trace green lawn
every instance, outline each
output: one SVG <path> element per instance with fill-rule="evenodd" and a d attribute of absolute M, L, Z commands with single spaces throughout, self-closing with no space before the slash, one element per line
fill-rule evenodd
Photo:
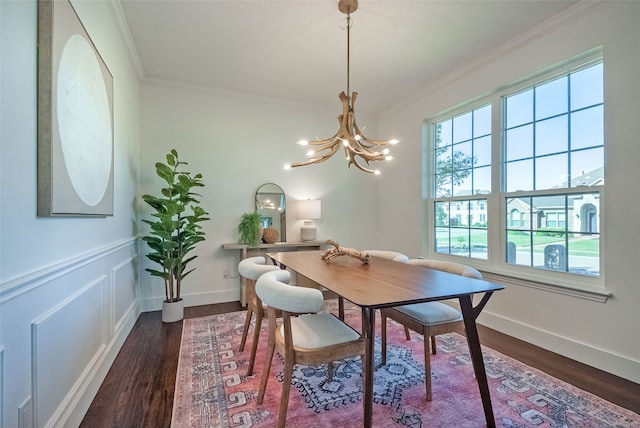
<path fill-rule="evenodd" d="M 569 237 L 569 250 L 572 255 L 591 256 L 599 254 L 599 237 Z M 540 252 L 544 251 L 544 246 L 555 243 L 560 244 L 565 244 L 564 239 L 558 237 L 545 235 L 543 234 L 539 235 L 535 234 L 533 238 L 534 244 L 533 252 Z M 529 247 L 531 242 L 529 235 L 509 233 L 509 241 L 514 242 L 518 248 L 523 247 Z"/>
<path fill-rule="evenodd" d="M 569 238 L 569 249 L 571 254 L 577 256 L 598 256 L 599 252 L 599 237 L 591 237 L 582 236 Z M 564 239 L 540 233 L 533 236 L 534 252 L 543 252 L 546 245 L 553 244 L 564 244 Z M 452 229 L 451 245 L 454 246 L 466 247 L 469 236 L 469 230 L 461 228 L 457 229 Z M 487 247 L 487 230 L 472 230 L 470 236 L 470 245 L 477 247 Z M 514 242 L 517 248 L 529 248 L 531 244 L 531 236 L 526 234 L 509 232 L 509 241 Z M 444 244 L 448 239 L 448 234 L 444 234 L 437 239 Z"/>

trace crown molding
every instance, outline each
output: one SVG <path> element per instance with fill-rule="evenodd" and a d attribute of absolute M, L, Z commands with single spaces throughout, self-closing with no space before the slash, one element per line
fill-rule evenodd
<path fill-rule="evenodd" d="M 139 80 L 142 80 L 146 74 L 144 68 L 133 40 L 120 0 L 109 0 L 107 4 L 113 19 L 117 27 L 118 32 L 122 41 L 126 48 L 128 56 L 135 70 Z"/>
<path fill-rule="evenodd" d="M 529 42 L 554 30 L 576 21 L 615 1 L 616 0 L 582 0 L 577 4 L 554 16 L 503 44 L 484 55 L 451 72 L 408 97 L 382 111 L 378 117 L 384 116 L 413 103 L 457 81 L 485 64 L 493 62 Z"/>
<path fill-rule="evenodd" d="M 335 111 L 335 106 L 319 104 L 285 98 L 240 91 L 211 86 L 171 79 L 146 75 L 141 81 L 142 85 L 177 89 L 211 95 L 211 96 L 250 100 L 263 102 L 268 104 L 288 106 L 300 106 L 320 110 Z M 363 111 L 361 115 L 366 116 L 375 117 L 375 115 L 369 112 Z"/>

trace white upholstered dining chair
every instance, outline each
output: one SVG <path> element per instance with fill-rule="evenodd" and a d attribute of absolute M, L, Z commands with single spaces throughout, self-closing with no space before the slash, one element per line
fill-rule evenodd
<path fill-rule="evenodd" d="M 406 263 L 410 260 L 409 257 L 402 253 L 394 251 L 388 250 L 362 250 L 367 253 L 373 257 L 378 257 L 389 260 L 395 261 L 401 263 Z M 341 309 L 341 315 L 344 311 L 344 303 L 343 298 L 339 295 L 339 305 Z M 407 337 L 409 337 L 409 331 L 405 329 Z M 344 319 L 343 315 L 341 319 Z"/>
<path fill-rule="evenodd" d="M 424 336 L 424 355 L 426 398 L 430 402 L 432 398 L 432 390 L 430 353 L 436 354 L 436 335 L 453 332 L 464 333 L 464 325 L 461 313 L 453 307 L 441 302 L 427 302 L 381 309 L 382 365 L 386 364 L 387 354 L 386 350 L 387 338 L 387 318 L 391 318 L 405 327 L 406 340 L 410 340 L 409 329 L 414 331 Z M 407 263 L 476 279 L 483 279 L 482 274 L 477 270 L 469 266 L 453 262 L 425 259 L 411 259 Z M 431 353 L 428 347 L 431 342 Z"/>
<path fill-rule="evenodd" d="M 247 299 L 247 311 L 239 351 L 244 351 L 245 346 L 252 317 L 255 313 L 256 319 L 251 346 L 251 350 L 247 372 L 247 376 L 251 376 L 253 373 L 255 358 L 261 327 L 262 321 L 266 313 L 260 300 L 255 293 L 255 288 L 256 280 L 263 274 L 267 272 L 280 270 L 279 267 L 268 263 L 265 257 L 261 256 L 256 256 L 242 259 L 238 265 L 238 272 L 245 280 Z"/>
<path fill-rule="evenodd" d="M 374 257 L 379 257 L 399 262 L 403 263 L 407 263 L 409 260 L 408 256 L 399 252 L 392 251 L 386 250 L 365 250 L 363 251 Z"/>
<path fill-rule="evenodd" d="M 294 364 L 312 365 L 328 364 L 328 379 L 332 378 L 332 362 L 359 355 L 362 359 L 363 374 L 366 368 L 365 347 L 365 340 L 361 335 L 331 313 L 319 313 L 324 300 L 323 293 L 319 289 L 289 285 L 290 273 L 284 270 L 264 273 L 256 282 L 256 294 L 267 306 L 267 314 L 269 322 L 269 340 L 257 403 L 262 405 L 275 349 L 284 357 L 284 375 L 277 427 L 285 427 Z M 282 312 L 282 323 L 277 325 L 276 309 Z"/>

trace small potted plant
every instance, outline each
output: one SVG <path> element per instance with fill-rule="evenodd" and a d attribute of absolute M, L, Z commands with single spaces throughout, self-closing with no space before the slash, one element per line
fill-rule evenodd
<path fill-rule="evenodd" d="M 262 237 L 262 219 L 260 213 L 256 211 L 245 213 L 241 216 L 241 221 L 238 226 L 238 230 L 240 234 L 240 242 L 248 245 L 251 247 L 257 247 L 261 241 Z"/>
<path fill-rule="evenodd" d="M 174 148 L 166 156 L 166 164 L 158 161 L 155 165 L 157 175 L 165 181 L 167 187 L 162 187 L 160 191 L 161 196 L 143 195 L 142 199 L 155 210 L 151 214 L 153 220 L 143 219 L 142 221 L 150 226 L 150 233 L 142 238 L 147 244 L 150 250 L 146 257 L 160 265 L 160 269 L 145 268 L 151 275 L 161 277 L 164 283 L 165 293 L 162 318 L 164 322 L 173 322 L 183 319 L 183 302 L 181 296 L 181 282 L 193 269 L 186 271 L 187 265 L 198 256 L 187 256 L 205 236 L 200 223 L 208 219 L 208 214 L 200 205 L 199 194 L 193 192 L 194 188 L 204 186 L 201 173 L 193 175 L 182 168 L 188 163 L 180 161 L 177 152 Z"/>

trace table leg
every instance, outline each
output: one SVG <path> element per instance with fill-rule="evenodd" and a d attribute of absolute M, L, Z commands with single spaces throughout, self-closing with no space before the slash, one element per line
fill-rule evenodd
<path fill-rule="evenodd" d="M 481 347 L 478 334 L 475 320 L 476 316 L 472 304 L 471 295 L 458 297 L 461 306 L 468 344 L 473 365 L 480 392 L 487 424 L 487 428 L 495 428 L 495 422 L 490 395 L 482 353 Z"/>
<path fill-rule="evenodd" d="M 374 357 L 375 331 L 375 309 L 366 307 L 362 307 L 362 320 L 363 334 L 366 340 L 366 370 L 363 374 L 363 396 L 364 418 L 364 422 L 363 426 L 368 428 L 372 426 L 373 392 Z"/>

